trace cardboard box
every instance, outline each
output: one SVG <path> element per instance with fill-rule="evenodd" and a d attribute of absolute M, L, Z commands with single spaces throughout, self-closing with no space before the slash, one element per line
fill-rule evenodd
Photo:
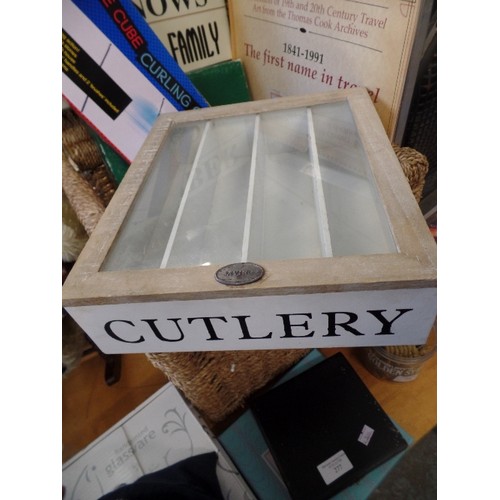
<path fill-rule="evenodd" d="M 415 344 L 425 343 L 436 317 L 436 245 L 366 90 L 355 89 L 322 94 L 242 103 L 160 116 L 136 160 L 132 165 L 63 286 L 63 305 L 103 352 L 110 353 L 301 348 Z"/>

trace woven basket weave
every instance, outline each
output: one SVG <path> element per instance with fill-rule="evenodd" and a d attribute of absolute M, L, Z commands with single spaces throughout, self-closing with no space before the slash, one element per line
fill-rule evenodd
<path fill-rule="evenodd" d="M 291 367 L 309 352 L 309 348 L 288 350 L 235 351 L 164 353 L 147 353 L 146 355 L 152 364 L 164 373 L 169 380 L 184 393 L 187 398 L 203 416 L 209 426 L 215 426 L 234 412 L 244 407 L 249 396 Z M 84 127 L 75 125 L 74 115 L 68 121 L 67 128 L 63 132 L 63 189 L 86 230 L 90 234 L 104 211 L 108 201 L 114 191 L 110 189 L 108 193 L 100 192 L 89 176 L 85 177 L 81 172 L 97 170 L 102 162 L 93 151 L 91 138 L 86 134 Z M 393 146 L 416 200 L 420 201 L 429 165 L 425 156 L 411 148 Z M 75 171 L 71 164 L 78 163 L 79 172 Z"/>
<path fill-rule="evenodd" d="M 62 115 L 62 188 L 70 204 L 89 236 L 98 222 L 115 191 L 114 183 L 110 176 L 104 163 L 99 148 L 89 134 L 85 125 L 71 109 L 65 109 Z"/>
<path fill-rule="evenodd" d="M 408 180 L 413 193 L 417 202 L 421 201 L 423 191 L 427 174 L 429 170 L 429 163 L 426 156 L 412 148 L 393 145 L 394 151 L 401 165 L 403 171 Z"/>
<path fill-rule="evenodd" d="M 226 418 L 232 413 L 242 408 L 248 396 L 293 365 L 309 352 L 309 349 L 288 350 L 194 352 L 146 354 L 153 365 L 165 373 L 169 380 L 178 387 L 203 416 L 209 426 L 213 426 Z"/>

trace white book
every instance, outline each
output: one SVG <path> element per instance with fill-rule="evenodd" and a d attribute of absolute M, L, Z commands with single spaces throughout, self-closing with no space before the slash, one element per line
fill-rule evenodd
<path fill-rule="evenodd" d="M 171 1 L 165 0 L 154 2 L 143 0 L 133 0 L 139 11 L 170 54 L 184 71 L 188 72 L 232 59 L 231 37 L 228 14 L 225 0 L 175 0 Z"/>

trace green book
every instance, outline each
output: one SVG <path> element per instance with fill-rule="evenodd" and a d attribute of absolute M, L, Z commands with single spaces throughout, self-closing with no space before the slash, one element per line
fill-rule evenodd
<path fill-rule="evenodd" d="M 214 106 L 244 102 L 252 100 L 242 62 L 239 60 L 231 60 L 219 63 L 188 72 L 187 74 L 191 81 L 206 100 L 210 106 Z"/>

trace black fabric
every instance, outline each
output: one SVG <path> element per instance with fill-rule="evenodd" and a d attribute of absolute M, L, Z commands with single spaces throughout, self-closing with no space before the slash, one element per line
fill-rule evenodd
<path fill-rule="evenodd" d="M 163 499 L 182 500 L 223 500 L 222 494 L 216 474 L 217 453 L 211 452 L 191 457 L 166 468 L 143 476 L 131 484 L 122 486 L 100 498 L 100 500 L 159 500 Z"/>

